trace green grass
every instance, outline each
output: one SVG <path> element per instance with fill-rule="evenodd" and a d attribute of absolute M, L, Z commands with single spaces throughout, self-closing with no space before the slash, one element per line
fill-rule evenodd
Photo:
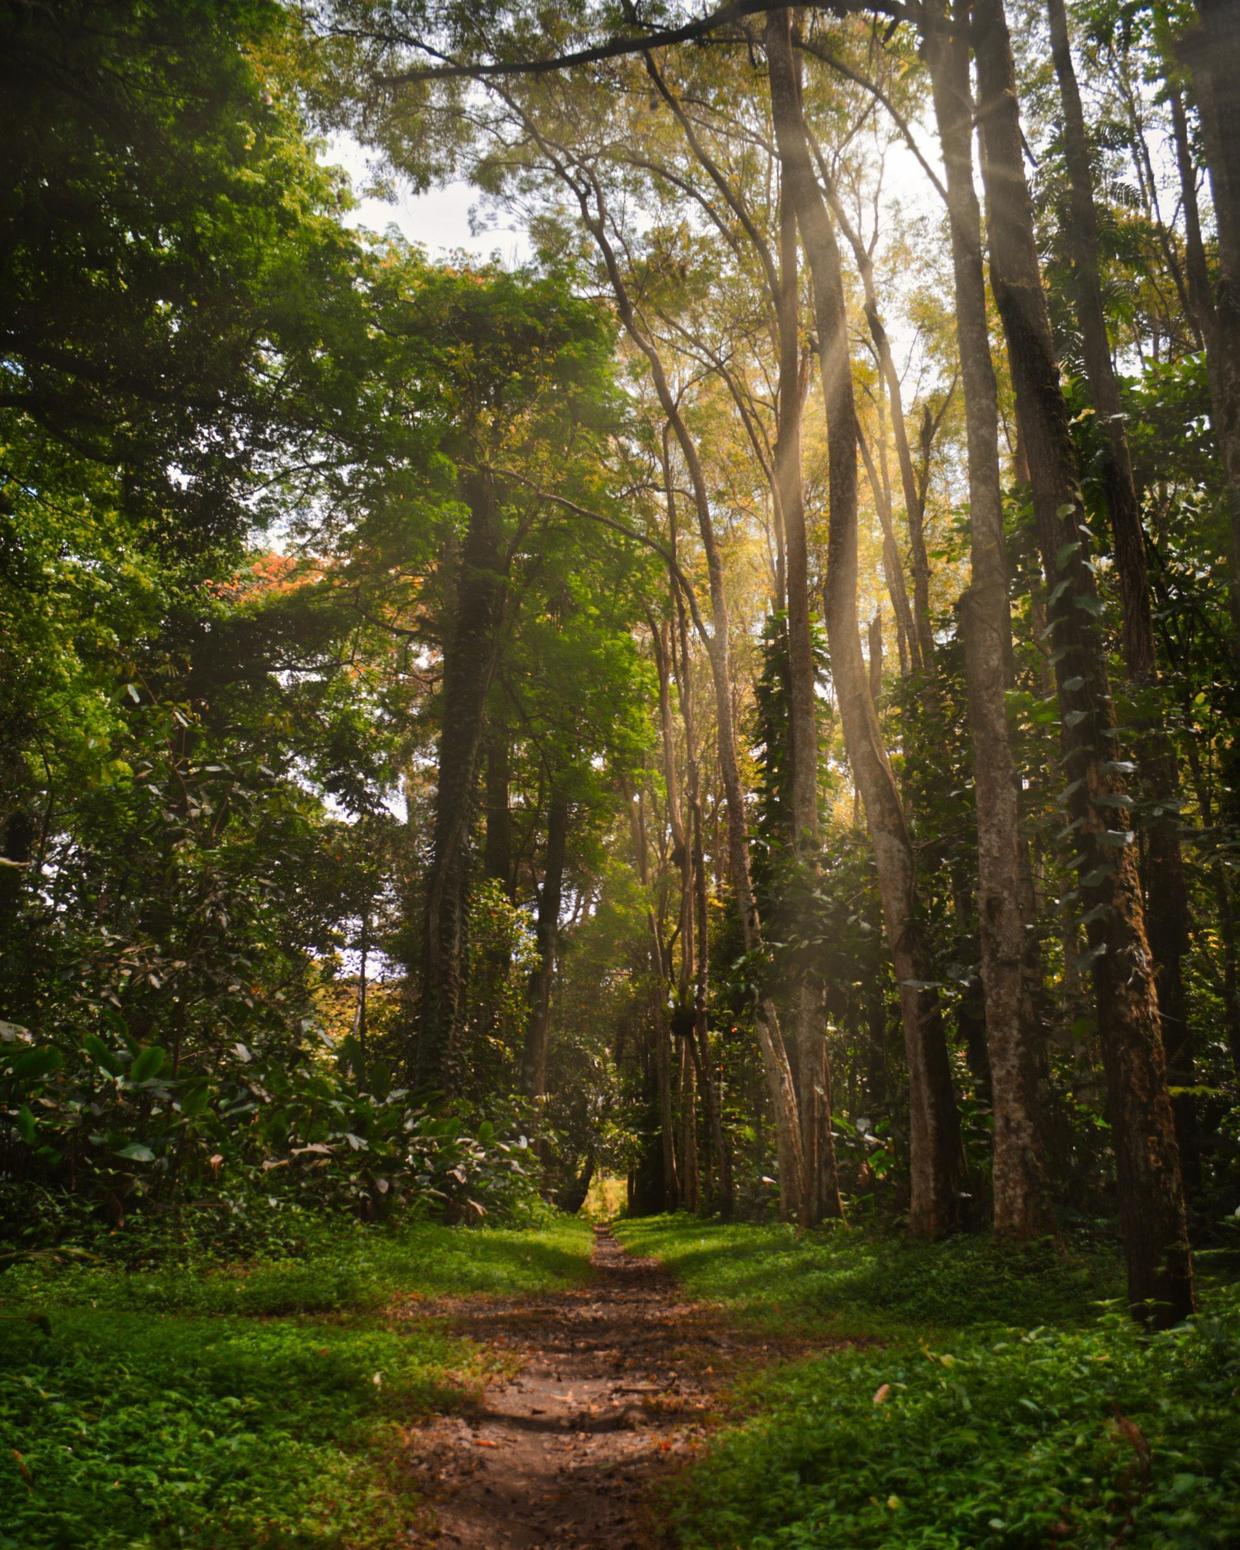
<path fill-rule="evenodd" d="M 589 1234 L 584 1222 L 559 1216 L 535 1231 L 516 1228 L 451 1228 L 424 1222 L 392 1231 L 335 1221 L 326 1232 L 314 1234 L 302 1252 L 239 1265 L 219 1264 L 200 1254 L 169 1261 L 154 1268 L 125 1271 L 108 1264 L 86 1261 L 56 1266 L 36 1261 L 7 1272 L 4 1293 L 32 1304 L 51 1297 L 57 1304 L 249 1316 L 376 1312 L 398 1295 L 514 1294 L 579 1284 L 588 1269 Z"/>
<path fill-rule="evenodd" d="M 486 1370 L 484 1353 L 431 1319 L 385 1317 L 387 1305 L 410 1294 L 531 1292 L 577 1284 L 587 1272 L 590 1233 L 583 1223 L 561 1220 L 536 1231 L 453 1229 L 425 1224 L 398 1232 L 344 1228 L 314 1243 L 307 1256 L 226 1269 L 197 1263 L 131 1273 L 103 1265 L 26 1266 L 6 1274 L 0 1352 L 0 1550 L 162 1550 L 183 1545 L 229 1550 L 255 1546 L 308 1550 L 391 1546 L 408 1530 L 417 1505 L 398 1469 L 401 1429 L 433 1410 L 453 1409 Z M 29 1318 L 47 1318 L 50 1336 Z"/>
<path fill-rule="evenodd" d="M 926 1244 L 900 1236 L 827 1228 L 806 1236 L 785 1225 L 714 1224 L 681 1215 L 620 1222 L 616 1229 L 622 1241 L 637 1252 L 657 1256 L 671 1266 L 694 1297 L 722 1302 L 734 1317 L 777 1330 L 792 1328 L 818 1338 L 891 1337 L 991 1323 L 1024 1325 L 1076 1322 L 1096 1314 L 1098 1301 L 1122 1294 L 1123 1271 L 1113 1250 L 1094 1246 L 1068 1251 L 1045 1241 L 1014 1247 L 1001 1246 L 983 1236 Z"/>
<path fill-rule="evenodd" d="M 681 1217 L 622 1224 L 621 1236 L 632 1248 L 664 1257 L 695 1296 L 716 1300 L 738 1320 L 830 1339 L 872 1339 L 757 1374 L 736 1395 L 739 1420 L 720 1433 L 667 1493 L 667 1521 L 681 1550 L 1044 1550 L 1055 1545 L 1143 1550 L 1223 1550 L 1240 1542 L 1240 1288 L 1214 1288 L 1201 1315 L 1183 1329 L 1148 1338 L 1122 1313 L 1089 1300 L 1117 1287 L 1118 1270 L 1104 1252 L 1064 1253 L 1044 1244 L 1009 1250 L 978 1239 L 919 1246 L 845 1231 L 798 1237 L 784 1228 L 704 1225 Z"/>

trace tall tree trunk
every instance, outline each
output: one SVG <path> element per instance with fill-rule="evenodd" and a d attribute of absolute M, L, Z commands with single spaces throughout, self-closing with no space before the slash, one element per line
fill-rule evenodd
<path fill-rule="evenodd" d="M 1183 1189 L 1134 845 L 1125 823 L 1130 802 L 1117 771 L 1116 729 L 1097 617 L 1100 611 L 1091 561 L 1091 550 L 1035 241 L 1032 206 L 1025 177 L 1012 52 L 1002 0 L 975 0 L 973 37 L 977 63 L 992 282 L 1006 338 L 1021 431 L 1027 449 L 1038 538 L 1050 594 L 1048 601 L 1068 784 L 1066 795 L 1093 970 L 1118 1174 L 1118 1194 L 1127 1254 L 1129 1298 L 1135 1308 L 1153 1300 L 1157 1322 L 1176 1321 L 1193 1310 L 1193 1279 Z"/>
<path fill-rule="evenodd" d="M 1204 346 L 1213 321 L 1213 306 L 1200 219 L 1196 170 L 1193 160 L 1183 93 L 1176 83 L 1168 83 L 1167 92 L 1171 113 L 1185 234 L 1186 305 L 1199 349 Z"/>
<path fill-rule="evenodd" d="M 530 978 L 529 1007 L 521 1063 L 521 1085 L 523 1093 L 536 1100 L 544 1098 L 547 1091 L 547 1068 L 552 990 L 558 952 L 559 928 L 570 813 L 568 795 L 562 783 L 553 781 L 548 804 L 545 860 L 542 883 L 539 892 L 535 934 L 537 961 Z"/>
<path fill-rule="evenodd" d="M 1142 514 L 1131 461 L 1124 414 L 1110 347 L 1100 281 L 1100 250 L 1087 132 L 1073 61 L 1064 0 L 1047 0 L 1053 58 L 1063 107 L 1062 130 L 1070 193 L 1065 233 L 1072 264 L 1075 309 L 1082 336 L 1087 380 L 1104 437 L 1103 484 L 1110 518 L 1122 604 L 1124 660 L 1128 676 L 1137 692 L 1137 750 L 1140 758 L 1142 791 L 1147 806 L 1145 854 L 1142 869 L 1148 938 L 1153 961 L 1169 1078 L 1174 1085 L 1189 1089 L 1195 1084 L 1193 1043 L 1183 973 L 1190 913 L 1179 837 L 1178 768 L 1158 697 L 1158 677 Z M 1191 1189 L 1200 1182 L 1199 1147 L 1194 1099 L 1184 1092 L 1174 1100 L 1177 1133 L 1186 1182 Z"/>
<path fill-rule="evenodd" d="M 700 1207 L 700 1183 L 697 1136 L 697 1113 L 695 1083 L 696 1069 L 691 1038 L 677 1037 L 675 1041 L 675 1053 L 678 1067 L 677 1092 L 680 1126 L 678 1151 L 679 1167 L 678 1179 L 680 1208 L 695 1213 Z"/>
<path fill-rule="evenodd" d="M 511 745 L 508 730 L 504 725 L 495 725 L 488 728 L 486 739 L 485 772 L 485 832 L 483 862 L 485 876 L 501 883 L 508 898 L 513 897 L 512 820 L 510 805 Z"/>
<path fill-rule="evenodd" d="M 358 1047 L 358 1057 L 364 1071 L 367 1060 L 368 1018 L 368 965 L 371 940 L 370 935 L 371 921 L 369 900 L 363 907 L 360 925 L 358 983 L 352 1031 Z"/>
<path fill-rule="evenodd" d="M 673 1097 L 672 1044 L 672 1021 L 668 1016 L 667 1001 L 671 980 L 650 874 L 644 799 L 639 792 L 637 798 L 627 803 L 637 872 L 647 899 L 646 911 L 651 971 L 649 1005 L 659 1149 L 661 1162 L 662 1198 L 660 1209 L 674 1210 L 681 1204 L 677 1132 Z"/>
<path fill-rule="evenodd" d="M 913 625 L 914 667 L 928 674 L 933 671 L 934 645 L 929 599 L 930 569 L 924 534 L 924 494 L 917 482 L 904 412 L 901 381 L 879 307 L 872 258 L 859 232 L 852 224 L 819 157 L 819 164 L 824 176 L 823 186 L 833 215 L 852 250 L 863 285 L 864 309 L 882 384 L 890 404 L 892 432 L 895 443 L 909 537 L 909 548 L 913 577 L 912 621 Z"/>
<path fill-rule="evenodd" d="M 435 812 L 430 860 L 426 875 L 417 1028 L 410 1059 L 415 1083 L 451 1095 L 461 1091 L 463 1055 L 460 1046 L 465 944 L 469 890 L 468 842 L 488 694 L 497 663 L 507 583 L 497 494 L 490 476 L 482 472 L 465 477 L 462 491 L 470 512 L 457 575 L 452 617 L 444 641 Z"/>
<path fill-rule="evenodd" d="M 1040 1030 L 1023 968 L 1027 922 L 1022 906 L 1018 779 L 1006 711 L 1012 649 L 999 458 L 997 389 L 990 351 L 978 201 L 974 191 L 972 145 L 973 110 L 967 41 L 950 29 L 947 7 L 926 11 L 925 47 L 949 201 L 957 335 L 966 417 L 971 553 L 971 582 L 960 603 L 969 727 L 973 754 L 978 841 L 978 920 L 994 1125 L 993 1158 L 994 1227 L 998 1234 L 1032 1236 L 1045 1225 L 1044 1162 L 1039 1078 Z"/>
<path fill-rule="evenodd" d="M 34 821 L 24 806 L 13 805 L 0 832 L 0 846 L 7 865 L 0 865 L 0 987 L 3 991 L 5 1016 L 23 1023 L 35 1021 L 35 1006 L 22 926 L 24 905 L 29 896 L 37 833 Z"/>
<path fill-rule="evenodd" d="M 1232 622 L 1232 651 L 1240 670 L 1240 89 L 1240 10 L 1232 0 L 1195 0 L 1199 23 L 1181 42 L 1180 55 L 1191 70 L 1213 196 L 1218 246 L 1217 279 L 1213 299 L 1213 319 L 1207 338 L 1214 425 L 1228 482 L 1231 552 L 1229 594 Z"/>
<path fill-rule="evenodd" d="M 784 201 L 780 203 L 778 261 L 736 190 L 709 151 L 682 104 L 668 86 L 652 55 L 645 55 L 647 71 L 680 126 L 690 148 L 746 234 L 762 268 L 774 315 L 779 368 L 777 399 L 777 435 L 770 469 L 777 551 L 777 591 L 787 608 L 790 688 L 788 761 L 791 774 L 792 846 L 801 867 L 812 867 L 816 862 L 818 749 L 810 600 L 800 450 L 800 430 L 804 383 L 801 370 L 795 212 Z M 790 1040 L 797 1094 L 806 1190 L 801 1216 L 808 1223 L 841 1212 L 826 1095 L 829 1089 L 825 1035 L 818 994 L 807 971 L 795 973 L 787 1000 L 791 1010 Z"/>
<path fill-rule="evenodd" d="M 779 204 L 779 267 L 777 303 L 779 361 L 776 440 L 774 462 L 777 499 L 783 520 L 786 547 L 789 692 L 789 747 L 792 847 L 800 872 L 816 869 L 819 831 L 818 798 L 818 730 L 806 529 L 801 464 L 801 425 L 802 403 L 799 337 L 799 292 L 796 213 L 785 193 Z M 842 1215 L 829 1105 L 829 1061 L 821 997 L 806 963 L 790 988 L 800 1123 L 806 1182 L 805 1219 L 810 1223 Z"/>
<path fill-rule="evenodd" d="M 697 739 L 690 679 L 688 623 L 684 601 L 677 593 L 676 641 L 679 645 L 677 678 L 686 749 L 686 799 L 689 821 L 695 930 L 694 943 L 693 1034 L 699 1085 L 706 1109 L 707 1129 L 711 1145 L 708 1173 L 708 1202 L 729 1218 L 735 1208 L 731 1153 L 723 1127 L 721 1102 L 712 1062 L 709 1031 L 710 944 L 708 930 L 708 898 Z"/>
<path fill-rule="evenodd" d="M 882 476 L 862 430 L 859 425 L 857 440 L 879 519 L 883 542 L 883 570 L 894 617 L 901 677 L 921 665 L 903 570 L 895 535 L 890 491 L 886 478 Z M 882 399 L 880 395 L 880 438 L 883 434 L 882 419 Z"/>
<path fill-rule="evenodd" d="M 876 612 L 869 624 L 867 633 L 868 672 L 871 697 L 876 706 L 880 703 L 883 687 L 883 638 L 881 614 Z"/>
<path fill-rule="evenodd" d="M 955 1225 L 959 1208 L 960 1136 L 941 1013 L 916 907 L 916 890 L 911 839 L 868 687 L 860 643 L 857 604 L 858 536 L 856 420 L 840 255 L 824 198 L 815 180 L 802 110 L 798 67 L 792 43 L 790 11 L 768 12 L 766 28 L 772 111 L 783 185 L 793 204 L 809 264 L 819 334 L 829 453 L 829 520 L 826 619 L 831 661 L 848 757 L 866 808 L 890 949 L 899 984 L 910 1085 L 911 1231 L 932 1236 Z"/>

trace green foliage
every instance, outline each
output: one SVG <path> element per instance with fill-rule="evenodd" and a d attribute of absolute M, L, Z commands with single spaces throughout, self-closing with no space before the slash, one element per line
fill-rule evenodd
<path fill-rule="evenodd" d="M 426 1318 L 373 1318 L 402 1300 L 447 1292 L 536 1291 L 575 1283 L 585 1274 L 590 1237 L 584 1224 L 557 1220 L 538 1233 L 463 1231 L 424 1225 L 396 1234 L 358 1227 L 351 1231 L 318 1218 L 300 1256 L 224 1268 L 198 1252 L 137 1274 L 99 1263 L 25 1264 L 7 1274 L 9 1300 L 0 1328 L 0 1492 L 5 1502 L 0 1545 L 12 1550 L 189 1546 L 379 1547 L 410 1532 L 419 1505 L 399 1464 L 403 1429 L 428 1413 L 461 1404 L 487 1368 L 485 1354 Z M 46 1321 L 43 1333 L 26 1312 Z"/>
<path fill-rule="evenodd" d="M 76 1310 L 57 1314 L 50 1339 L 20 1325 L 1 1328 L 5 1375 L 0 1393 L 0 1418 L 5 1444 L 0 1483 L 7 1504 L 0 1545 L 16 1547 L 219 1545 L 376 1545 L 389 1542 L 408 1525 L 409 1506 L 385 1471 L 381 1451 L 396 1444 L 396 1424 L 454 1398 L 449 1371 L 471 1365 L 467 1351 L 444 1337 L 309 1324 L 283 1325 Z"/>
<path fill-rule="evenodd" d="M 1049 1543 L 1130 1545 L 1155 1550 L 1222 1550 L 1240 1535 L 1240 1436 L 1234 1402 L 1240 1344 L 1240 1301 L 1232 1291 L 1184 1328 L 1149 1339 L 1121 1312 L 1071 1331 L 1040 1328 L 934 1338 L 929 1344 L 848 1349 L 756 1381 L 746 1395 L 761 1413 L 717 1442 L 670 1504 L 680 1545 L 698 1550 L 733 1543 L 754 1550 L 800 1550 L 837 1542 L 861 1549 L 899 1544 L 937 1550 L 1039 1550 Z"/>
<path fill-rule="evenodd" d="M 1110 1247 L 1085 1244 L 1074 1250 L 1057 1248 L 1049 1239 L 1013 1247 L 978 1237 L 959 1237 L 937 1243 L 919 1243 L 900 1236 L 828 1227 L 803 1236 L 790 1226 L 704 1223 L 682 1215 L 624 1222 L 619 1229 L 626 1245 L 661 1258 L 675 1270 L 692 1294 L 721 1301 L 740 1316 L 779 1327 L 792 1323 L 816 1334 L 957 1328 L 962 1325 L 1061 1322 L 1087 1317 L 1092 1303 L 1120 1291 L 1121 1279 L 1117 1255 Z"/>
<path fill-rule="evenodd" d="M 669 1263 L 689 1291 L 769 1330 L 840 1342 L 830 1354 L 769 1371 L 748 1382 L 738 1397 L 743 1416 L 665 1496 L 678 1544 L 696 1550 L 736 1544 L 750 1550 L 809 1550 L 810 1545 L 915 1546 L 944 1550 L 1039 1550 L 1049 1543 L 1127 1543 L 1162 1550 L 1230 1545 L 1239 1531 L 1240 1446 L 1233 1396 L 1240 1376 L 1240 1299 L 1234 1287 L 1211 1293 L 1204 1313 L 1177 1331 L 1147 1338 L 1122 1311 L 1096 1311 L 1120 1285 L 1119 1265 L 1107 1249 L 1063 1250 L 1048 1242 L 1012 1246 L 964 1238 L 922 1245 L 840 1229 L 800 1237 L 790 1228 L 713 1225 L 670 1217 L 620 1224 L 625 1244 Z"/>
<path fill-rule="evenodd" d="M 9 1140 L 25 1183 L 0 1189 L 0 1219 L 12 1237 L 38 1241 L 61 1230 L 56 1211 L 30 1217 L 24 1206 L 33 1183 L 53 1194 L 68 1190 L 80 1206 L 123 1223 L 128 1210 L 179 1211 L 184 1203 L 220 1209 L 216 1230 L 225 1242 L 249 1232 L 255 1204 L 335 1208 L 363 1218 L 430 1214 L 451 1220 L 526 1217 L 537 1208 L 538 1168 L 517 1114 L 494 1101 L 489 1119 L 461 1107 L 433 1110 L 414 1105 L 405 1089 L 376 1084 L 377 1068 L 367 1092 L 328 1058 L 303 1055 L 291 1066 L 237 1044 L 230 1065 L 214 1078 L 162 1074 L 166 1052 L 155 1047 L 130 1051 L 121 1040 L 113 1047 L 91 1034 L 73 1063 L 60 1060 L 58 1051 L 10 1044 L 7 1101 L 0 1114 L 12 1127 Z M 25 1056 L 56 1055 L 54 1072 L 14 1075 Z"/>
<path fill-rule="evenodd" d="M 191 1214 L 176 1232 L 168 1225 L 135 1229 L 123 1243 L 119 1234 L 91 1240 L 91 1251 L 58 1263 L 56 1256 L 37 1255 L 6 1272 L 4 1294 L 22 1307 L 97 1307 L 115 1310 L 260 1317 L 334 1313 L 375 1314 L 401 1295 L 522 1293 L 557 1285 L 574 1285 L 586 1274 L 587 1241 L 582 1223 L 545 1213 L 537 1231 L 486 1227 L 469 1232 L 427 1222 L 389 1229 L 344 1222 L 313 1212 L 297 1212 L 281 1224 L 282 1235 L 251 1261 L 231 1262 L 229 1239 L 214 1232 L 211 1212 Z"/>

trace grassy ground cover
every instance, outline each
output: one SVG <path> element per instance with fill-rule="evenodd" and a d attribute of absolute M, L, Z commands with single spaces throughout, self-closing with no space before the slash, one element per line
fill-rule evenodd
<path fill-rule="evenodd" d="M 625 1243 L 666 1260 L 696 1297 L 716 1300 L 741 1320 L 839 1339 L 874 1338 L 763 1373 L 744 1387 L 740 1422 L 722 1433 L 669 1494 L 669 1519 L 684 1550 L 890 1550 L 1045 1550 L 1049 1546 L 1129 1546 L 1155 1550 L 1220 1550 L 1240 1542 L 1240 1297 L 1236 1287 L 1213 1287 L 1203 1313 L 1180 1332 L 1144 1337 L 1117 1307 L 1096 1300 L 1118 1290 L 1119 1269 L 1102 1249 L 1066 1253 L 1046 1243 L 1009 1251 L 980 1240 L 920 1246 L 846 1231 L 798 1238 L 786 1228 L 705 1225 L 682 1217 L 621 1224 Z"/>
<path fill-rule="evenodd" d="M 167 1547 L 370 1547 L 396 1543 L 415 1506 L 396 1468 L 401 1429 L 430 1411 L 456 1405 L 485 1370 L 482 1352 L 429 1321 L 388 1318 L 393 1299 L 411 1294 L 531 1292 L 577 1284 L 586 1272 L 590 1242 L 585 1224 L 559 1219 L 536 1231 L 456 1229 L 424 1224 L 394 1232 L 335 1225 L 297 1255 L 226 1268 L 197 1258 L 135 1272 L 96 1262 L 25 1264 L 5 1274 L 0 1353 L 0 1550 L 163 1550 Z"/>

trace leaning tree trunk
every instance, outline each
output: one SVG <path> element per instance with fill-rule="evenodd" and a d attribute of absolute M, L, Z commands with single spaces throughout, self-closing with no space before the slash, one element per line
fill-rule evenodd
<path fill-rule="evenodd" d="M 1025 177 L 1012 50 L 1002 0 L 975 0 L 974 30 L 993 288 L 1005 333 L 1021 432 L 1027 449 L 1036 525 L 1049 592 L 1048 605 L 1068 783 L 1066 794 L 1084 924 L 1088 933 L 1117 1166 L 1120 1215 L 1126 1244 L 1130 1303 L 1159 1322 L 1177 1321 L 1194 1309 L 1193 1278 L 1181 1173 L 1133 837 L 1126 824 L 1130 801 L 1120 776 L 1115 722 L 1098 620 L 1101 610 L 1094 581 L 1091 549 L 1035 241 L 1032 206 Z"/>
<path fill-rule="evenodd" d="M 1103 434 L 1103 483 L 1110 519 L 1121 595 L 1125 668 L 1138 696 L 1136 717 L 1142 788 L 1148 815 L 1144 824 L 1146 843 L 1142 869 L 1147 925 L 1170 1081 L 1183 1090 L 1195 1086 L 1193 1045 L 1182 963 L 1187 950 L 1189 907 L 1179 834 L 1178 770 L 1157 695 L 1158 676 L 1142 514 L 1131 461 L 1124 413 L 1109 341 L 1100 280 L 1100 248 L 1086 125 L 1072 57 L 1065 0 L 1047 0 L 1053 56 L 1063 110 L 1062 130 L 1069 183 L 1069 210 L 1064 232 L 1072 264 L 1075 309 L 1082 336 L 1086 375 Z M 1186 1181 L 1191 1188 L 1201 1180 L 1195 1102 L 1188 1091 L 1174 1099 L 1177 1134 Z"/>
<path fill-rule="evenodd" d="M 1005 709 L 1012 651 L 999 461 L 997 390 L 990 350 L 978 202 L 974 191 L 972 149 L 973 114 L 967 41 L 949 29 L 947 6 L 940 1 L 938 12 L 926 12 L 925 49 L 946 176 L 952 248 L 957 336 L 965 406 L 971 547 L 971 579 L 960 605 L 969 727 L 973 753 L 978 840 L 978 919 L 994 1124 L 993 1153 L 994 1228 L 999 1234 L 1030 1237 L 1045 1226 L 1043 1127 L 1040 1098 L 1040 1032 L 1024 968 L 1027 922 L 1023 908 L 1017 771 Z"/>
<path fill-rule="evenodd" d="M 452 617 L 444 637 L 440 735 L 437 759 L 435 815 L 430 859 L 425 882 L 417 1024 L 410 1060 L 414 1082 L 450 1096 L 461 1091 L 463 1055 L 460 1045 L 469 885 L 468 840 L 488 694 L 497 662 L 506 589 L 502 531 L 497 495 L 490 475 L 482 472 L 465 477 L 462 491 L 469 508 L 468 526 L 460 557 Z"/>
<path fill-rule="evenodd" d="M 857 605 L 858 535 L 856 418 L 840 256 L 824 197 L 816 182 L 805 128 L 789 10 L 768 13 L 766 29 L 772 112 L 783 184 L 795 209 L 809 264 L 820 344 L 829 454 L 829 517 L 826 616 L 828 640 L 847 754 L 866 809 L 890 949 L 899 985 L 910 1089 L 911 1231 L 934 1236 L 956 1224 L 961 1164 L 959 1125 L 938 998 L 930 983 L 929 958 L 917 914 L 912 842 L 869 690 L 859 636 Z"/>

